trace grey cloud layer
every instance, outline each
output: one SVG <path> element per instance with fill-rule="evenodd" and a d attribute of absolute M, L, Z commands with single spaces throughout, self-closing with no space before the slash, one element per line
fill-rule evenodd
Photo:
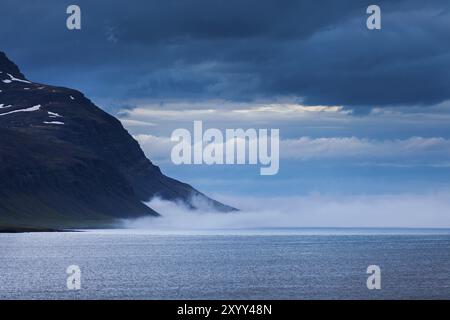
<path fill-rule="evenodd" d="M 390 166 L 429 166 L 446 168 L 450 167 L 450 140 L 436 137 L 432 138 L 414 137 L 402 140 L 372 140 L 349 137 L 319 138 L 302 137 L 295 139 L 280 140 L 280 157 L 285 160 L 315 161 L 326 160 L 332 160 L 336 163 L 341 160 L 358 165 L 364 164 Z M 160 163 L 170 163 L 171 150 L 176 143 L 171 141 L 169 137 L 161 137 L 143 134 L 133 136 L 140 144 L 145 153 L 151 158 Z"/>
<path fill-rule="evenodd" d="M 65 29 L 65 8 L 72 2 L 51 0 L 39 2 L 24 0 L 18 5 L 12 0 L 3 0 L 0 9 L 4 13 L 0 26 L 3 49 L 20 64 L 32 79 L 78 87 L 97 100 L 112 108 L 119 107 L 124 100 L 134 98 L 155 100 L 176 99 L 206 99 L 217 98 L 240 101 L 281 96 L 293 96 L 307 104 L 340 105 L 347 107 L 381 107 L 389 105 L 431 105 L 450 99 L 450 43 L 448 39 L 450 27 L 450 14 L 447 1 L 377 1 L 382 9 L 382 31 L 370 32 L 365 27 L 367 1 L 260 1 L 252 0 L 130 1 L 77 1 L 82 9 L 83 24 L 80 32 L 71 32 Z"/>

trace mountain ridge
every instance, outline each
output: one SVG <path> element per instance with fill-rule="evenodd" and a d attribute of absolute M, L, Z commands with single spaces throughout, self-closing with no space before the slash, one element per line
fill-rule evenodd
<path fill-rule="evenodd" d="M 0 212 L 0 226 L 18 225 L 27 227 L 62 228 L 110 227 L 118 219 L 160 215 L 143 203 L 156 196 L 172 201 L 181 201 L 195 208 L 192 197 L 199 198 L 218 211 L 228 212 L 235 209 L 209 198 L 189 185 L 166 176 L 144 154 L 137 141 L 128 133 L 119 120 L 102 110 L 80 92 L 73 89 L 30 82 L 17 66 L 0 50 L 0 138 Z"/>

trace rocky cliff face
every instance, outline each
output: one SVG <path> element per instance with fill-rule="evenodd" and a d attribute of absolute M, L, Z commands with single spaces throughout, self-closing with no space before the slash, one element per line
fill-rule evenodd
<path fill-rule="evenodd" d="M 157 195 L 168 200 L 182 201 L 190 205 L 192 196 L 198 197 L 220 211 L 229 211 L 233 209 L 207 197 L 188 185 L 166 176 L 146 158 L 138 143 L 132 138 L 117 119 L 101 110 L 81 93 L 71 89 L 40 84 L 27 80 L 16 65 L 0 52 L 0 226 L 55 227 L 55 228 L 108 226 L 117 219 L 159 215 L 142 203 Z"/>

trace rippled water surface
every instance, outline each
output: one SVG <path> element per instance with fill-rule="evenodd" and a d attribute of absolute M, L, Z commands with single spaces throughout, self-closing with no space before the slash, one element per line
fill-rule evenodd
<path fill-rule="evenodd" d="M 96 231 L 69 233 L 0 234 L 0 298 L 5 299 L 246 299 L 334 299 L 427 298 L 450 299 L 450 231 L 408 230 L 363 230 L 301 229 L 295 230 L 271 230 L 229 231 L 177 234 L 158 234 L 142 231 L 125 230 L 121 231 Z M 69 265 L 78 265 L 81 269 L 82 288 L 78 291 L 68 291 L 66 285 L 66 270 Z M 380 265 L 382 290 L 367 290 L 367 265 Z"/>

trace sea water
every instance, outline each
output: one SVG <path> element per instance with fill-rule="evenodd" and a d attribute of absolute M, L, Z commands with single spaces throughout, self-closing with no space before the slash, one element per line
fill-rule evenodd
<path fill-rule="evenodd" d="M 420 299 L 450 299 L 450 230 L 386 229 L 257 229 L 252 230 L 222 230 L 179 232 L 159 232 L 143 230 L 112 230 L 58 233 L 0 234 L 0 299 Z M 378 265 L 381 271 L 381 290 L 369 290 L 366 283 L 369 276 L 366 272 L 369 265 Z M 81 273 L 81 290 L 69 290 L 67 286 L 67 268 L 72 265 L 79 266 Z"/>

